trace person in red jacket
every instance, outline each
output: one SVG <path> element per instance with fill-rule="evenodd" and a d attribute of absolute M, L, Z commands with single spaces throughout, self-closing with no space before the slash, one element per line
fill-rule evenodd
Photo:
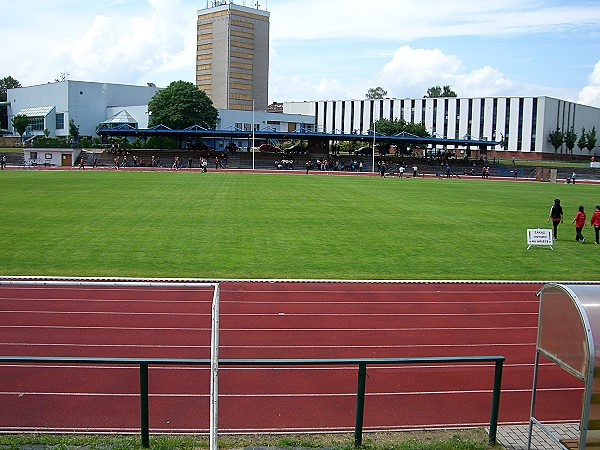
<path fill-rule="evenodd" d="M 595 235 L 595 242 L 596 244 L 600 244 L 599 238 L 600 236 L 600 205 L 597 205 L 593 214 L 591 218 L 590 224 L 594 227 Z"/>
<path fill-rule="evenodd" d="M 576 214 L 572 222 L 575 223 L 576 229 L 576 241 L 584 244 L 587 239 L 583 236 L 581 232 L 584 227 L 586 223 L 586 215 L 584 211 L 584 206 L 580 205 Z"/>

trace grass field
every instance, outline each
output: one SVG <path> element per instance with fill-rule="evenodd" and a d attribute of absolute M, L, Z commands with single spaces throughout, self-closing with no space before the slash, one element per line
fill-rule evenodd
<path fill-rule="evenodd" d="M 409 179 L 286 174 L 85 171 L 5 171 L 0 173 L 2 204 L 0 227 L 0 275 L 105 276 L 152 277 L 340 279 L 401 279 L 529 280 L 552 281 L 598 280 L 599 274 L 600 246 L 595 246 L 591 227 L 584 230 L 588 244 L 576 244 L 572 219 L 580 203 L 584 205 L 589 217 L 600 200 L 600 186 L 484 180 Z M 561 225 L 554 250 L 540 246 L 527 250 L 526 228 L 549 228 L 547 214 L 555 196 L 561 199 L 565 212 L 565 223 Z"/>
<path fill-rule="evenodd" d="M 483 429 L 472 429 L 468 430 L 438 430 L 407 432 L 379 432 L 366 434 L 361 450 L 483 450 L 495 448 L 487 444 L 487 435 Z M 8 449 L 35 448 L 39 450 L 47 449 L 95 449 L 128 450 L 141 448 L 139 436 L 121 436 L 117 435 L 89 436 L 29 434 L 7 435 L 2 434 L 0 438 L 0 445 Z M 246 435 L 223 435 L 219 437 L 219 449 L 265 448 L 287 448 L 291 449 L 310 448 L 354 449 L 353 435 L 346 433 L 332 434 L 270 435 L 266 434 Z M 204 436 L 152 436 L 150 444 L 153 450 L 174 449 L 185 449 L 196 450 L 209 448 L 209 438 Z"/>

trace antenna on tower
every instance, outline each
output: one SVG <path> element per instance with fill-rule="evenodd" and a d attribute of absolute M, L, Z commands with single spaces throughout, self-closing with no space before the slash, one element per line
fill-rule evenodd
<path fill-rule="evenodd" d="M 258 1 L 255 3 L 256 9 L 259 9 L 260 5 Z"/>

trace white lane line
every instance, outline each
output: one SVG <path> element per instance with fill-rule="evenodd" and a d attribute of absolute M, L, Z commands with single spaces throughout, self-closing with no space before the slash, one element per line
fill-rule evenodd
<path fill-rule="evenodd" d="M 523 316 L 528 315 L 537 317 L 538 312 L 518 312 L 476 313 L 365 313 L 297 313 L 278 312 L 274 313 L 243 313 L 221 314 L 220 317 L 370 317 L 374 316 L 383 317 L 471 317 Z M 109 311 L 61 311 L 39 310 L 0 310 L 2 314 L 68 315 L 103 315 L 126 316 L 162 316 L 205 317 L 210 318 L 210 311 L 204 313 L 145 312 Z"/>
<path fill-rule="evenodd" d="M 0 297 L 0 301 L 38 302 L 61 302 L 102 303 L 138 303 L 147 304 L 151 303 L 162 304 L 180 303 L 185 304 L 206 304 L 211 305 L 213 299 L 184 300 L 170 299 L 155 300 L 157 299 L 130 299 L 126 298 L 120 299 L 107 299 L 85 298 L 63 298 L 59 297 L 55 298 L 37 298 L 15 297 Z"/>
<path fill-rule="evenodd" d="M 210 327 L 201 328 L 183 327 L 180 328 L 176 327 L 126 327 L 104 326 L 63 326 L 55 325 L 57 326 L 41 325 L 0 325 L 0 329 L 55 329 L 78 330 L 118 330 L 141 331 L 145 330 L 152 331 L 159 331 L 163 330 L 168 331 L 174 330 L 189 331 L 211 331 Z"/>
<path fill-rule="evenodd" d="M 296 305 L 300 306 L 307 305 L 410 305 L 462 305 L 466 306 L 483 305 L 521 305 L 529 303 L 533 305 L 539 305 L 539 300 L 513 301 L 489 301 L 473 302 L 465 300 L 457 301 L 436 301 L 432 302 L 422 301 L 326 301 L 281 301 L 275 300 L 271 301 L 235 300 L 228 300 L 221 298 L 220 304 L 230 304 L 235 305 L 239 304 L 252 305 Z M 58 298 L 26 298 L 0 297 L 0 301 L 37 302 L 69 302 L 92 303 L 131 303 L 152 304 L 152 303 L 165 305 L 169 304 L 195 304 L 199 305 L 204 304 L 210 305 L 212 300 L 185 300 L 169 299 L 157 300 L 143 299 L 139 300 L 131 299 L 114 299 Z"/>
<path fill-rule="evenodd" d="M 408 327 L 404 328 L 400 327 L 396 328 L 284 328 L 221 328 L 220 332 L 242 332 L 246 331 L 259 332 L 297 332 L 302 331 L 307 332 L 311 331 L 346 332 L 350 331 L 354 332 L 367 331 L 379 332 L 382 331 L 446 331 L 469 330 L 477 331 L 482 330 L 488 331 L 511 330 L 537 330 L 537 326 L 516 326 L 514 327 L 418 327 L 412 328 Z M 121 330 L 138 331 L 143 330 L 158 331 L 163 330 L 200 331 L 208 331 L 212 328 L 194 327 L 125 327 L 103 326 L 65 326 L 57 325 L 53 326 L 49 325 L 0 325 L 0 329 L 57 329 L 90 330 L 94 329 L 107 330 Z"/>
<path fill-rule="evenodd" d="M 204 313 L 183 313 L 161 312 L 137 312 L 115 311 L 60 311 L 38 310 L 0 310 L 1 314 L 13 314 L 56 315 L 99 315 L 132 316 L 165 316 L 204 317 L 211 318 L 211 312 Z"/>
<path fill-rule="evenodd" d="M 218 397 L 241 398 L 268 398 L 272 397 L 281 398 L 344 397 L 356 397 L 356 392 L 328 393 L 324 392 L 310 393 L 278 393 L 274 392 L 250 393 L 244 393 L 220 392 Z M 94 393 L 86 392 L 55 392 L 33 391 L 29 392 L 23 391 L 0 391 L 0 396 L 14 396 L 23 397 L 27 396 L 92 397 L 139 397 L 139 393 L 120 393 L 98 392 Z M 462 395 L 485 394 L 492 393 L 492 389 L 477 389 L 473 390 L 404 391 L 400 392 L 368 392 L 364 395 L 368 397 L 386 397 L 432 395 Z M 209 393 L 204 394 L 200 393 L 150 393 L 148 397 L 159 398 L 205 398 L 209 397 Z M 550 388 L 538 389 L 538 391 L 549 392 L 584 391 L 584 387 L 566 387 L 564 388 Z M 513 393 L 529 393 L 532 389 L 503 389 L 502 394 Z"/>
<path fill-rule="evenodd" d="M 494 342 L 492 343 L 462 344 L 418 344 L 404 345 L 400 344 L 396 345 L 321 345 L 317 344 L 313 345 L 220 345 L 220 349 L 328 349 L 334 349 L 343 348 L 354 349 L 361 348 L 372 349 L 437 348 L 443 348 L 454 347 L 458 348 L 469 347 L 534 347 L 536 343 L 502 343 Z M 150 344 L 95 344 L 73 343 L 47 343 L 25 342 L 0 342 L 0 345 L 14 346 L 84 347 L 133 348 L 163 348 L 174 349 L 185 348 L 198 349 L 209 348 L 209 345 L 172 345 Z"/>

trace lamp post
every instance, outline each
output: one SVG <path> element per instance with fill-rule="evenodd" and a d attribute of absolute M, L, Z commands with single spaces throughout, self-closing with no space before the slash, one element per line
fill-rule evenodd
<path fill-rule="evenodd" d="M 375 142 L 376 136 L 375 121 L 373 121 L 373 140 L 372 159 L 372 173 L 375 173 Z"/>
<path fill-rule="evenodd" d="M 253 98 L 252 103 L 252 169 L 255 170 L 255 101 Z"/>

